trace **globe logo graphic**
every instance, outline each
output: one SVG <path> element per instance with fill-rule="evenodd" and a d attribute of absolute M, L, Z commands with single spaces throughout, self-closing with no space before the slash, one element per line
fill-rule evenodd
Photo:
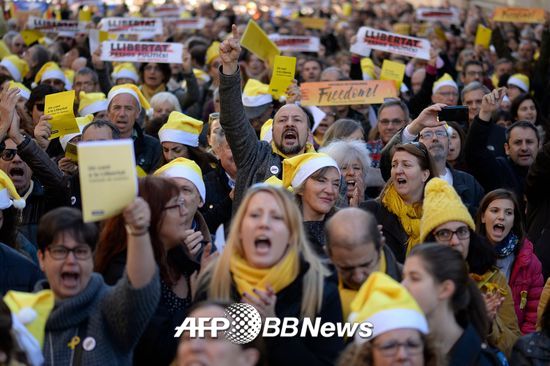
<path fill-rule="evenodd" d="M 261 330 L 262 324 L 261 316 L 258 312 L 252 305 L 244 303 L 234 303 L 227 307 L 225 311 L 226 318 L 230 321 L 230 328 L 225 333 L 225 337 L 230 341 L 236 344 L 245 344 L 254 340 L 259 334 Z"/>

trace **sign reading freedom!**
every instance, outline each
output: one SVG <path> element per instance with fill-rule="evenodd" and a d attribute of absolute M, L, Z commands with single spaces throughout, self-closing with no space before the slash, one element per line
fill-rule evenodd
<path fill-rule="evenodd" d="M 383 31 L 367 27 L 361 27 L 357 34 L 357 43 L 362 43 L 366 45 L 366 47 L 386 52 L 394 53 L 410 57 L 429 60 L 430 42 L 426 39 L 417 38 Z"/>
<path fill-rule="evenodd" d="M 389 80 L 370 80 L 368 81 L 346 81 L 324 82 L 313 82 L 301 84 L 301 106 L 329 106 L 344 105 L 367 104 L 382 104 L 386 98 L 397 98 L 397 91 L 394 82 Z"/>
<path fill-rule="evenodd" d="M 144 62 L 163 63 L 182 63 L 183 45 L 179 43 L 145 42 L 115 41 L 103 41 L 102 48 L 101 60 L 106 61 Z"/>

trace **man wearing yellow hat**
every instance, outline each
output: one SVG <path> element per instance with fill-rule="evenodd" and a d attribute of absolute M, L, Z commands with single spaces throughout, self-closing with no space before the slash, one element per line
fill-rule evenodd
<path fill-rule="evenodd" d="M 69 90 L 69 82 L 67 78 L 57 63 L 52 61 L 45 63 L 36 75 L 34 81 L 36 85 L 43 83 L 51 86 L 59 90 Z"/>
<path fill-rule="evenodd" d="M 220 45 L 220 56 L 222 67 L 219 72 L 220 80 L 220 122 L 224 130 L 238 168 L 234 202 L 234 210 L 238 206 L 247 188 L 256 182 L 263 182 L 273 175 L 281 177 L 282 169 L 282 160 L 288 157 L 292 157 L 307 151 L 313 151 L 313 147 L 306 143 L 310 134 L 309 120 L 305 111 L 296 104 L 288 104 L 279 109 L 273 119 L 273 140 L 271 144 L 259 140 L 256 132 L 247 119 L 242 102 L 240 74 L 238 64 L 238 59 L 241 48 L 238 41 L 239 35 L 235 25 L 233 27 L 233 37 L 226 40 Z"/>
<path fill-rule="evenodd" d="M 136 164 L 142 168 L 147 173 L 152 172 L 159 164 L 161 157 L 161 147 L 159 141 L 143 132 L 141 128 L 136 122 L 140 114 L 142 109 L 146 110 L 150 109 L 150 105 L 137 86 L 133 84 L 123 84 L 112 87 L 108 95 L 108 119 L 117 126 L 120 131 L 121 138 L 132 138 L 134 141 L 134 148 L 136 160 Z"/>
<path fill-rule="evenodd" d="M 26 61 L 22 59 L 15 55 L 11 55 L 4 57 L 0 63 L 0 74 L 2 74 L 10 77 L 16 82 L 21 82 L 26 75 L 29 71 L 29 67 Z"/>
<path fill-rule="evenodd" d="M 249 79 L 246 84 L 243 90 L 242 101 L 246 116 L 252 125 L 258 135 L 261 135 L 261 130 L 264 123 L 269 119 L 270 119 L 273 111 L 273 99 L 269 91 L 269 85 L 261 83 L 260 81 L 253 79 Z"/>
<path fill-rule="evenodd" d="M 434 83 L 432 90 L 432 103 L 443 103 L 449 106 L 453 106 L 457 105 L 459 93 L 458 92 L 458 86 L 449 74 L 446 73 Z"/>

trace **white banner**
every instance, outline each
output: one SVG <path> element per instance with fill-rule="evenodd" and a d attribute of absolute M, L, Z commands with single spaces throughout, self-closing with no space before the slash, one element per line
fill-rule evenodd
<path fill-rule="evenodd" d="M 448 8 L 438 8 L 422 7 L 417 9 L 416 14 L 417 20 L 422 21 L 438 21 L 447 22 L 455 24 L 460 24 L 460 13 L 458 9 L 454 7 Z"/>
<path fill-rule="evenodd" d="M 188 29 L 193 30 L 202 29 L 206 26 L 205 18 L 184 18 L 186 19 L 178 18 L 168 18 L 164 20 L 169 24 L 175 26 L 179 30 Z"/>
<path fill-rule="evenodd" d="M 164 5 L 156 6 L 152 7 L 149 11 L 150 15 L 153 17 L 157 17 L 161 18 L 168 17 L 179 17 L 181 13 L 185 11 L 185 8 L 176 4 L 162 4 Z"/>
<path fill-rule="evenodd" d="M 356 42 L 350 46 L 350 52 L 358 55 L 366 57 L 370 57 L 371 51 L 371 50 L 365 43 L 361 42 Z"/>
<path fill-rule="evenodd" d="M 302 52 L 318 52 L 320 47 L 320 40 L 318 37 L 300 36 L 290 36 L 275 34 L 273 34 L 268 36 L 277 46 L 281 51 Z"/>
<path fill-rule="evenodd" d="M 357 43 L 369 48 L 387 52 L 394 53 L 410 57 L 428 60 L 430 59 L 430 42 L 426 39 L 411 37 L 379 30 L 367 27 L 361 27 L 357 34 Z"/>
<path fill-rule="evenodd" d="M 179 43 L 145 42 L 115 41 L 104 41 L 102 44 L 102 52 L 101 59 L 105 61 L 143 62 L 164 63 L 182 63 L 183 45 Z"/>
<path fill-rule="evenodd" d="M 162 20 L 155 18 L 103 18 L 99 23 L 101 31 L 120 34 L 145 34 L 158 35 L 163 34 L 163 29 Z"/>
<path fill-rule="evenodd" d="M 35 16 L 30 16 L 27 23 L 27 29 L 37 30 L 45 32 L 58 32 L 62 31 L 75 32 L 84 31 L 86 28 L 87 22 L 72 21 L 66 20 L 60 20 L 62 21 L 46 19 L 39 18 Z"/>

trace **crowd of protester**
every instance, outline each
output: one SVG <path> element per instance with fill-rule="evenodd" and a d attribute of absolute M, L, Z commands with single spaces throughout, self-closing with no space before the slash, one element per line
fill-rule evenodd
<path fill-rule="evenodd" d="M 188 16 L 204 19 L 202 29 L 179 30 L 166 21 L 163 34 L 141 40 L 184 44 L 181 64 L 103 62 L 100 48 L 90 50 L 88 31 L 47 33 L 44 38 L 28 41 L 24 12 L 8 11 L 0 22 L 0 282 L 0 365 L 355 365 L 546 365 L 550 363 L 550 141 L 550 13 L 539 23 L 493 22 L 490 10 L 471 5 L 459 9 L 459 22 L 422 22 L 415 18 L 416 9 L 404 0 L 371 0 L 297 7 L 287 4 L 216 9 L 211 2 L 187 9 Z M 84 223 L 78 162 L 65 153 L 79 142 L 132 139 L 138 178 L 138 196 L 120 214 L 98 223 Z M 231 303 L 250 303 L 263 318 L 318 318 L 327 323 L 373 323 L 373 337 L 258 337 L 248 344 L 235 344 L 221 336 L 193 337 L 188 331 L 175 338 L 175 331 L 187 318 L 222 317 Z M 302 107 L 300 84 L 321 81 L 378 80 L 385 59 L 406 65 L 398 96 L 381 103 Z M 239 44 L 248 20 L 253 18 L 266 34 L 320 37 L 319 52 L 282 52 L 296 58 L 295 78 L 279 100 L 268 92 L 273 66 Z M 349 51 L 361 26 L 392 32 L 405 23 L 409 35 L 426 39 L 431 43 L 429 61 L 373 49 L 367 58 Z M 76 92 L 74 111 L 81 126 L 80 132 L 52 138 L 52 116 L 44 113 L 46 96 L 70 89 Z M 88 29 L 95 28 L 103 16 L 137 17 L 125 6 L 94 8 Z M 443 121 L 437 115 L 448 106 L 466 106 L 465 120 Z M 77 20 L 83 8 L 62 6 L 54 11 L 60 19 Z M 475 43 L 478 24 L 493 30 L 489 48 Z M 319 29 L 308 27 L 300 19 L 312 15 L 327 22 Z M 139 12 L 147 17 L 154 8 L 146 3 Z"/>

